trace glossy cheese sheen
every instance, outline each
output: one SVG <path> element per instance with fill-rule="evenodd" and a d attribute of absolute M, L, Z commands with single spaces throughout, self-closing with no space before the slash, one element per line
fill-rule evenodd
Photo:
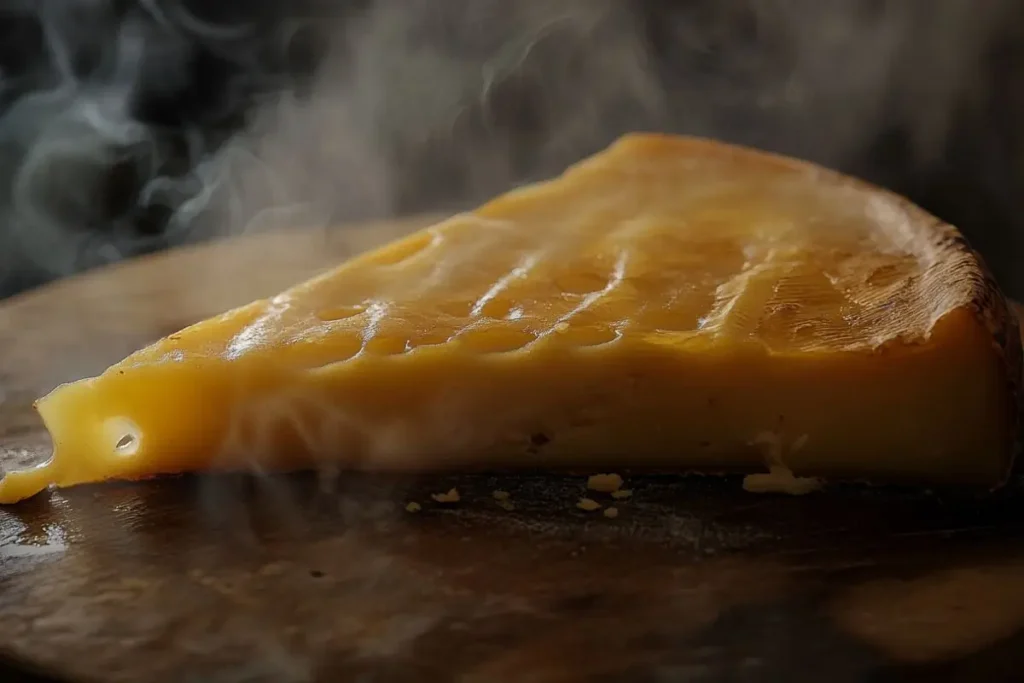
<path fill-rule="evenodd" d="M 198 470 L 290 470 L 329 464 L 377 470 L 512 468 L 598 468 L 772 472 L 873 480 L 999 484 L 1009 472 L 1014 442 L 1021 355 L 1016 320 L 976 256 L 954 230 L 896 196 L 810 165 L 716 142 L 657 135 L 631 135 L 549 182 L 523 188 L 347 263 L 270 300 L 258 301 L 165 338 L 92 379 L 60 387 L 37 404 L 55 442 L 55 458 L 40 469 L 8 474 L 0 483 L 0 502 L 14 502 L 48 486 Z"/>

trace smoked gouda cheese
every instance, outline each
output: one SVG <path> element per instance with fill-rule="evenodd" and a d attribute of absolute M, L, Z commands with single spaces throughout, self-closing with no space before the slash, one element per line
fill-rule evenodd
<path fill-rule="evenodd" d="M 613 471 L 704 471 L 917 483 L 1001 484 L 1009 473 L 1016 439 L 1021 353 L 1016 319 L 981 262 L 956 230 L 893 194 L 809 164 L 712 141 L 653 134 L 632 134 L 552 180 L 514 190 L 468 212 L 356 258 L 283 293 L 196 324 L 139 351 L 97 377 L 58 387 L 37 404 L 55 445 L 52 460 L 32 470 L 8 472 L 0 482 L 0 503 L 13 503 L 48 487 L 194 471 L 287 471 L 325 466 L 380 471 L 468 470 L 526 468 Z M 748 486 L 762 491 L 764 476 Z"/>

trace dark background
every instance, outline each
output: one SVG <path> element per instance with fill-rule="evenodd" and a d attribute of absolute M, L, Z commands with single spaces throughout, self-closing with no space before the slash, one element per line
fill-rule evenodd
<path fill-rule="evenodd" d="M 0 2 L 0 297 L 135 254 L 246 231 L 328 224 L 428 210 L 455 210 L 521 182 L 550 175 L 629 130 L 665 130 L 712 136 L 808 158 L 894 188 L 955 225 L 982 251 L 1011 295 L 1024 296 L 1024 277 L 1018 273 L 1024 245 L 1024 0 L 559 0 L 207 0 L 25 0 Z"/>

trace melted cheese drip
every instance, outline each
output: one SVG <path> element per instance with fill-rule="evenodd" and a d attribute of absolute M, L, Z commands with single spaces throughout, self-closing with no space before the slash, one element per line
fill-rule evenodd
<path fill-rule="evenodd" d="M 48 486 L 196 470 L 286 470 L 332 463 L 376 469 L 512 466 L 621 466 L 667 468 L 757 468 L 764 458 L 742 435 L 768 430 L 810 435 L 809 445 L 789 457 L 786 467 L 814 475 L 948 478 L 990 482 L 1002 477 L 1008 464 L 1008 393 L 992 340 L 958 290 L 925 275 L 964 264 L 943 261 L 927 239 L 928 217 L 896 198 L 811 167 L 714 143 L 657 136 L 630 136 L 552 181 L 527 187 L 358 258 L 293 289 L 188 328 L 129 357 L 98 378 L 60 387 L 38 405 L 55 441 L 55 458 L 36 470 L 10 473 L 0 482 L 0 502 L 15 502 Z"/>

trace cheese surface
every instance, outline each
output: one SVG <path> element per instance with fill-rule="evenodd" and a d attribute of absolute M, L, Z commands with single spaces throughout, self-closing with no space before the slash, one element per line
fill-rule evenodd
<path fill-rule="evenodd" d="M 332 271 L 282 293 L 187 328 L 137 352 L 98 377 L 59 387 L 37 404 L 55 444 L 52 461 L 32 470 L 8 473 L 0 482 L 0 503 L 16 502 L 47 487 L 202 470 L 293 470 L 327 465 L 374 470 L 597 468 L 766 472 L 781 468 L 798 476 L 998 485 L 1009 473 L 1015 436 L 1021 355 L 1016 320 L 980 262 L 955 230 L 894 195 L 808 164 L 707 140 L 635 133 L 547 182 L 531 185 L 343 264 Z"/>

